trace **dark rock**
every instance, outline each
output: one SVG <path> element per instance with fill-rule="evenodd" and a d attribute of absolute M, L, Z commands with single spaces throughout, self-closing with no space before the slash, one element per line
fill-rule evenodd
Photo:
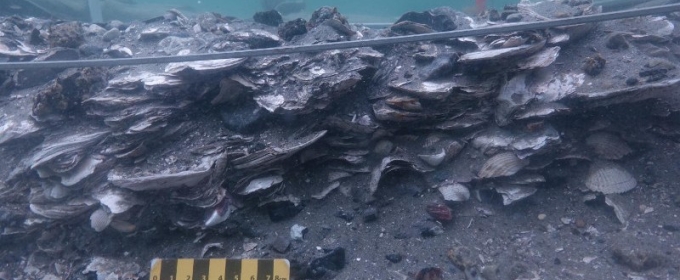
<path fill-rule="evenodd" d="M 488 19 L 493 22 L 502 20 L 500 13 L 495 9 L 491 9 L 490 11 L 489 9 L 489 14 Z"/>
<path fill-rule="evenodd" d="M 368 223 L 369 222 L 373 222 L 377 220 L 378 218 L 378 212 L 376 208 L 374 207 L 369 207 L 362 212 L 363 221 Z"/>
<path fill-rule="evenodd" d="M 290 240 L 287 238 L 282 236 L 278 236 L 275 240 L 273 240 L 271 244 L 271 248 L 275 251 L 279 253 L 286 253 L 288 250 L 290 246 Z"/>
<path fill-rule="evenodd" d="M 643 271 L 652 269 L 658 267 L 662 266 L 667 260 L 661 255 L 657 254 L 653 252 L 643 251 L 635 249 L 625 248 L 612 248 L 612 256 L 615 262 L 620 264 L 626 266 L 635 271 Z"/>
<path fill-rule="evenodd" d="M 342 219 L 346 221 L 347 222 L 351 222 L 354 218 L 354 216 L 352 214 L 342 210 L 340 210 L 334 214 L 334 216 Z"/>
<path fill-rule="evenodd" d="M 42 36 L 41 35 L 40 30 L 39 30 L 35 28 L 31 31 L 30 39 L 29 37 L 29 43 L 34 45 L 38 45 L 43 43 L 45 42 Z"/>
<path fill-rule="evenodd" d="M 254 14 L 253 19 L 256 22 L 267 25 L 272 26 L 278 26 L 283 23 L 283 19 L 281 15 L 278 11 L 274 10 L 270 10 L 268 11 L 258 12 Z"/>
<path fill-rule="evenodd" d="M 593 76 L 595 76 L 601 73 L 605 66 L 606 62 L 606 60 L 599 54 L 597 54 L 591 57 L 587 57 L 584 62 L 582 68 L 586 74 Z"/>
<path fill-rule="evenodd" d="M 276 222 L 288 219 L 294 217 L 305 207 L 301 204 L 296 204 L 290 201 L 276 201 L 278 202 L 273 202 L 266 205 L 266 208 L 271 221 Z"/>
<path fill-rule="evenodd" d="M 672 232 L 676 232 L 680 231 L 680 227 L 676 225 L 667 224 L 663 224 L 665 225 L 662 225 L 662 228 L 668 231 Z"/>
<path fill-rule="evenodd" d="M 426 226 L 420 227 L 421 235 L 423 238 L 427 238 L 434 237 L 443 233 L 443 229 L 439 226 L 437 225 L 433 225 L 431 226 Z"/>
<path fill-rule="evenodd" d="M 401 254 L 389 254 L 384 257 L 389 261 L 393 263 L 398 263 L 402 261 L 403 257 Z"/>
<path fill-rule="evenodd" d="M 289 21 L 282 25 L 278 29 L 278 34 L 283 40 L 288 41 L 292 40 L 293 37 L 307 33 L 306 20 L 299 18 L 294 20 Z"/>
<path fill-rule="evenodd" d="M 627 79 L 626 80 L 626 85 L 630 86 L 634 86 L 635 85 L 639 82 L 637 78 L 632 77 Z"/>
<path fill-rule="evenodd" d="M 337 271 L 344 268 L 345 264 L 345 249 L 341 247 L 336 248 L 331 250 L 325 255 L 319 258 L 315 259 L 310 262 L 309 269 L 307 277 L 314 279 L 318 279 L 322 277 L 329 271 Z"/>
<path fill-rule="evenodd" d="M 426 25 L 434 30 L 439 31 L 451 31 L 457 29 L 456 20 L 456 16 L 454 12 L 450 9 L 446 8 L 438 8 L 432 10 L 421 12 L 409 12 L 401 16 L 395 23 L 396 24 L 403 22 L 408 21 L 421 24 Z"/>
<path fill-rule="evenodd" d="M 417 280 L 443 280 L 443 273 L 442 269 L 435 267 L 429 267 L 421 269 L 416 275 L 415 278 Z"/>
<path fill-rule="evenodd" d="M 554 265 L 561 265 L 561 261 L 560 259 L 556 257 L 553 261 Z"/>
<path fill-rule="evenodd" d="M 662 68 L 655 68 L 653 69 L 643 70 L 639 72 L 639 76 L 642 77 L 646 77 L 645 81 L 648 82 L 652 82 L 660 80 L 665 78 L 669 76 L 667 76 L 668 69 Z"/>
<path fill-rule="evenodd" d="M 612 49 L 626 49 L 630 46 L 629 45 L 624 35 L 621 33 L 616 32 L 611 34 L 607 37 L 606 47 Z"/>
<path fill-rule="evenodd" d="M 348 25 L 348 22 L 345 17 L 340 14 L 336 8 L 332 7 L 324 6 L 313 12 L 313 13 L 310 19 L 307 23 L 307 29 L 310 30 L 325 23 L 328 20 L 335 20 L 344 25 Z"/>
<path fill-rule="evenodd" d="M 515 13 L 508 15 L 505 20 L 507 21 L 505 22 L 520 22 L 523 18 L 524 17 L 520 14 L 519 13 Z"/>
<path fill-rule="evenodd" d="M 83 30 L 81 26 L 78 22 L 68 22 L 52 25 L 49 29 L 49 33 L 48 40 L 51 47 L 78 48 L 84 41 Z"/>

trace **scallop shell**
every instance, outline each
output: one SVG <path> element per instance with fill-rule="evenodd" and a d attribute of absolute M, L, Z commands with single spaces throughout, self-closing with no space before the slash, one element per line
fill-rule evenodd
<path fill-rule="evenodd" d="M 483 178 L 493 178 L 498 177 L 509 176 L 513 175 L 519 171 L 525 166 L 526 166 L 527 162 L 517 157 L 514 153 L 510 152 L 504 152 L 493 156 L 486 161 L 481 168 L 478 174 L 478 177 Z"/>
<path fill-rule="evenodd" d="M 438 188 L 439 192 L 443 195 L 444 200 L 454 202 L 460 202 L 469 200 L 470 196 L 470 193 L 467 187 L 459 183 L 454 183 L 450 184 L 445 184 L 439 187 Z"/>
<path fill-rule="evenodd" d="M 588 176 L 585 183 L 590 190 L 607 194 L 624 193 L 634 188 L 637 184 L 636 179 L 622 167 L 615 163 L 602 161 L 596 161 L 591 164 Z"/>
<path fill-rule="evenodd" d="M 586 140 L 586 144 L 591 147 L 598 156 L 603 159 L 620 159 L 625 156 L 633 152 L 633 151 L 625 142 L 615 135 L 605 132 L 599 132 L 589 136 Z"/>
<path fill-rule="evenodd" d="M 100 208 L 96 210 L 91 214 L 90 219 L 90 224 L 93 229 L 98 232 L 100 232 L 107 228 L 111 222 L 111 216 L 104 210 Z"/>

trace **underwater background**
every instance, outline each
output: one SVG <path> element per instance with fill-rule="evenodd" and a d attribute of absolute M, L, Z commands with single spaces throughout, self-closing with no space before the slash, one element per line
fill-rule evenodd
<path fill-rule="evenodd" d="M 304 10 L 300 11 L 300 16 L 304 15 L 308 16 L 315 10 L 323 6 L 330 6 L 337 7 L 342 14 L 347 16 L 351 22 L 384 21 L 392 22 L 405 13 L 411 11 L 420 11 L 443 6 L 450 6 L 455 9 L 470 12 L 475 10 L 476 0 L 470 0 L 459 1 L 449 0 L 429 0 L 425 1 L 403 0 L 337 0 L 333 1 L 329 0 L 306 0 Z M 251 18 L 255 12 L 263 10 L 262 2 L 257 0 L 143 0 L 136 0 L 136 4 L 156 4 L 160 3 L 167 4 L 172 4 L 182 7 L 192 9 L 198 12 L 207 11 L 216 12 L 228 16 L 233 16 L 241 18 Z M 486 0 L 487 7 L 501 8 L 506 4 L 515 4 L 519 2 L 515 0 Z"/>

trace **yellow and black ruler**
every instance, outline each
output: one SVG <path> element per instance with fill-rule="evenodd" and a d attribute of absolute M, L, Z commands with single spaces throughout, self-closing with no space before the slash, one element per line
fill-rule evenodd
<path fill-rule="evenodd" d="M 180 259 L 152 259 L 150 280 L 290 280 L 290 264 L 288 260 L 284 259 L 197 259 L 184 258 Z"/>

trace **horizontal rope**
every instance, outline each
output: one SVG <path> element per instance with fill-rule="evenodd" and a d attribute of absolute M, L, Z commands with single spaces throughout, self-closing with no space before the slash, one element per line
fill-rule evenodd
<path fill-rule="evenodd" d="M 127 65 L 154 64 L 236 58 L 242 58 L 322 51 L 341 49 L 382 46 L 413 42 L 439 40 L 471 36 L 482 36 L 491 34 L 544 29 L 561 26 L 598 22 L 619 19 L 680 11 L 680 4 L 672 4 L 653 7 L 620 11 L 568 18 L 516 24 L 507 24 L 476 29 L 458 30 L 442 32 L 362 40 L 337 42 L 313 45 L 291 46 L 247 50 L 229 51 L 225 52 L 176 56 L 142 57 L 110 59 L 55 61 L 9 62 L 0 62 L 0 70 L 51 68 L 98 67 L 107 67 Z"/>

